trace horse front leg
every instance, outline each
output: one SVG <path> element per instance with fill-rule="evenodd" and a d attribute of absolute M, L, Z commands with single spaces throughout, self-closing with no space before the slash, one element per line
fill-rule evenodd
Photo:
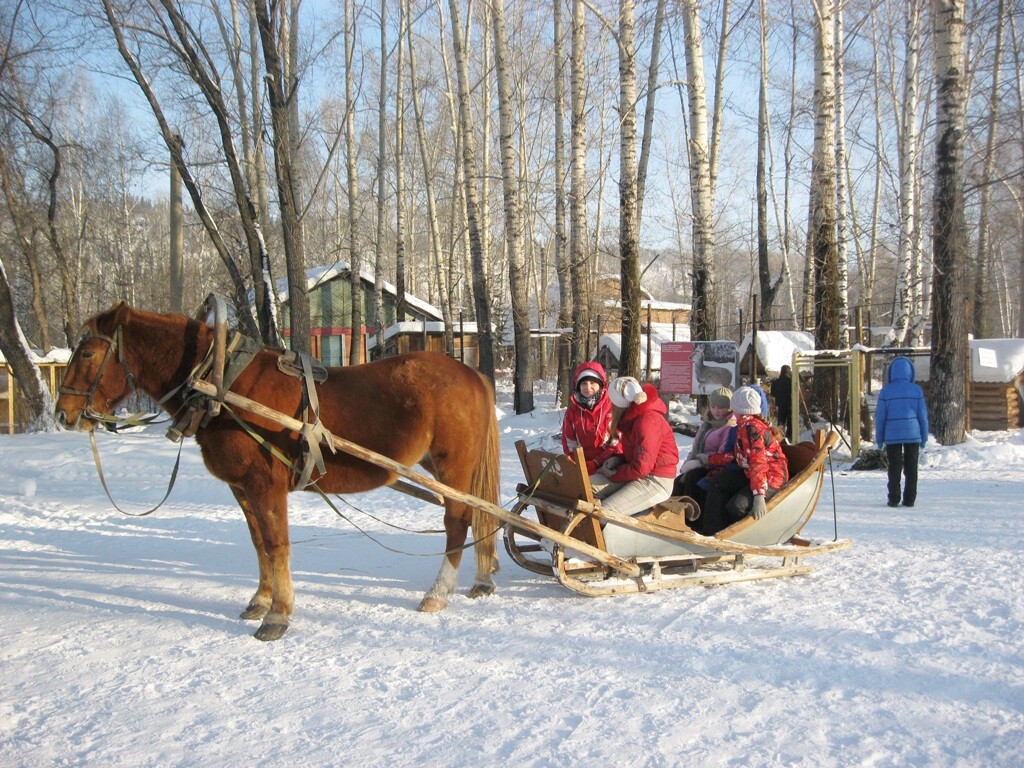
<path fill-rule="evenodd" d="M 257 558 L 259 579 L 257 588 L 244 611 L 239 615 L 242 620 L 260 620 L 269 612 L 272 599 L 272 592 L 270 576 L 270 562 L 264 542 L 261 530 L 244 490 L 232 487 L 231 490 L 244 514 L 247 525 Z"/>
<path fill-rule="evenodd" d="M 262 546 L 258 552 L 260 561 L 261 583 L 254 598 L 257 610 L 261 609 L 265 596 L 263 590 L 264 575 L 269 586 L 269 608 L 263 612 L 261 625 L 254 634 L 257 639 L 267 641 L 279 639 L 287 630 L 294 603 L 294 594 L 290 570 L 290 548 L 287 513 L 287 491 L 283 484 L 260 491 L 248 490 L 246 496 L 250 513 L 259 535 Z"/>
<path fill-rule="evenodd" d="M 456 515 L 446 506 L 444 521 L 446 534 L 446 551 L 438 574 L 429 590 L 424 595 L 417 609 L 422 612 L 439 612 L 445 608 L 449 597 L 454 591 L 457 584 L 457 576 L 462 554 L 462 548 L 467 538 L 468 522 L 460 515 Z"/>

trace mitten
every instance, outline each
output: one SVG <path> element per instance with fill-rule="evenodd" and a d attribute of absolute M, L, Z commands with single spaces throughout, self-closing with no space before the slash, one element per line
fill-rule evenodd
<path fill-rule="evenodd" d="M 707 466 L 709 462 L 710 453 L 703 452 L 698 454 L 696 458 L 700 461 L 703 466 Z"/>
<path fill-rule="evenodd" d="M 766 504 L 764 496 L 759 494 L 753 495 L 753 500 L 751 508 L 751 515 L 758 520 L 762 518 L 766 515 Z"/>
<path fill-rule="evenodd" d="M 697 458 L 687 460 L 683 463 L 680 469 L 680 473 L 684 474 L 692 470 L 702 468 L 703 464 Z"/>

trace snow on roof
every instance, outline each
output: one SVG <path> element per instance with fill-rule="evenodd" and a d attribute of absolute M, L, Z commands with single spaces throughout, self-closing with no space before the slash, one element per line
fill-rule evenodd
<path fill-rule="evenodd" d="M 314 267 L 307 270 L 307 291 L 336 278 L 350 270 L 350 265 L 346 262 L 340 260 L 328 267 Z M 405 298 L 406 302 L 424 314 L 439 319 L 443 316 L 440 309 L 416 297 L 405 291 Z M 278 300 L 284 302 L 288 300 L 289 295 L 287 279 L 283 278 L 278 281 Z M 360 270 L 360 278 L 364 281 L 371 284 L 375 284 L 375 277 L 373 273 L 366 270 Z M 384 291 L 393 295 L 397 296 L 397 287 L 391 283 L 384 281 L 383 286 Z"/>
<path fill-rule="evenodd" d="M 673 323 L 651 323 L 651 370 L 660 370 L 660 352 L 661 344 L 674 341 L 690 341 L 690 329 L 688 325 L 675 324 L 675 335 L 673 339 Z M 605 348 L 617 359 L 621 358 L 621 334 L 605 334 L 601 336 L 598 345 L 598 350 Z M 647 334 L 641 333 L 640 364 L 641 368 L 647 369 Z"/>
<path fill-rule="evenodd" d="M 808 352 L 816 349 L 813 334 L 802 331 L 772 331 L 762 330 L 757 332 L 756 351 L 756 356 L 765 369 L 767 374 L 772 377 L 777 376 L 782 366 L 791 364 L 794 352 Z M 739 348 L 739 356 L 742 361 L 750 346 L 752 334 L 747 332 Z"/>
<path fill-rule="evenodd" d="M 51 349 L 46 355 L 42 355 L 36 350 L 29 350 L 31 362 L 38 364 L 41 363 L 51 363 L 66 364 L 70 359 L 72 354 L 72 350 L 60 347 Z M 2 352 L 0 352 L 0 364 L 6 363 L 6 359 Z"/>
<path fill-rule="evenodd" d="M 1016 376 L 1024 370 L 1024 339 L 1011 338 L 1007 339 L 969 339 L 972 362 L 972 381 L 978 383 L 1007 383 L 1013 381 Z M 913 358 L 915 370 L 915 378 L 919 381 L 929 380 L 930 370 L 930 356 L 923 355 Z"/>
<path fill-rule="evenodd" d="M 445 325 L 443 321 L 429 321 L 425 323 L 421 321 L 406 321 L 389 326 L 384 332 L 385 341 L 400 333 L 426 333 L 439 334 L 444 333 Z M 457 333 L 476 334 L 478 325 L 474 322 L 453 323 L 453 333 Z M 367 334 L 367 350 L 376 348 L 377 339 L 375 334 Z"/>

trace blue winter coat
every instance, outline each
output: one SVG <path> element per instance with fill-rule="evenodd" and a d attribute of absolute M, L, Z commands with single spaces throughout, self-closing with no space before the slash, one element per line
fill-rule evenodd
<path fill-rule="evenodd" d="M 875 442 L 880 446 L 884 444 L 897 444 L 918 443 L 923 447 L 927 440 L 929 428 L 926 406 L 922 390 L 914 381 L 914 370 L 911 361 L 905 357 L 896 357 L 889 365 L 886 375 L 887 382 L 882 388 L 879 394 L 875 419 Z"/>

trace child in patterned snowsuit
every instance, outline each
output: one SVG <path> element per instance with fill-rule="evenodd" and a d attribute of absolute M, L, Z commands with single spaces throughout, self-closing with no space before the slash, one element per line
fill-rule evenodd
<path fill-rule="evenodd" d="M 733 394 L 732 407 L 737 419 L 736 443 L 732 457 L 743 472 L 721 472 L 712 479 L 701 515 L 694 523 L 694 529 L 705 535 L 712 535 L 748 515 L 760 519 L 766 512 L 766 501 L 789 480 L 788 464 L 781 447 L 770 427 L 761 415 L 761 395 L 749 387 L 741 387 Z"/>

